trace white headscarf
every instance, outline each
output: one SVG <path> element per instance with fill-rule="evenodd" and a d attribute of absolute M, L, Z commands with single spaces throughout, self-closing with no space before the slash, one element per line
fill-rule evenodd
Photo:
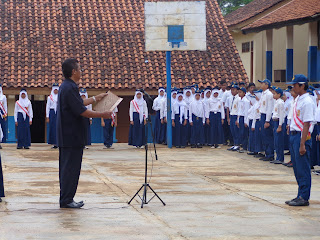
<path fill-rule="evenodd" d="M 1 85 L 0 88 L 0 101 L 3 101 L 5 96 L 3 93 L 3 90 Z"/>
<path fill-rule="evenodd" d="M 195 93 L 195 96 L 194 94 L 195 99 L 191 102 L 190 107 L 192 104 L 193 114 L 197 117 L 202 117 L 204 116 L 204 112 L 203 103 L 201 99 L 201 97 L 198 101 L 196 98 L 196 95 L 200 93 Z"/>
<path fill-rule="evenodd" d="M 167 96 L 166 95 L 165 89 L 161 88 L 162 89 L 158 89 L 158 96 L 159 100 L 165 100 L 163 99 Z M 165 92 L 164 93 L 164 94 L 162 97 L 160 94 L 161 91 Z"/>
<path fill-rule="evenodd" d="M 179 111 L 180 108 L 180 123 L 182 124 L 183 117 L 184 115 L 185 109 L 187 106 L 187 105 L 183 98 L 180 102 L 179 100 L 179 96 L 185 97 L 184 96 L 184 94 L 178 93 L 176 99 L 177 97 L 177 99 L 174 104 L 173 107 L 174 105 L 175 110 L 177 110 Z M 187 118 L 187 116 L 184 117 Z"/>
<path fill-rule="evenodd" d="M 134 100 L 133 100 L 137 105 L 139 109 L 139 117 L 140 123 L 143 123 L 144 115 L 144 104 L 143 93 L 141 91 L 137 90 L 135 93 Z M 140 93 L 141 94 L 141 98 L 139 99 L 136 95 Z"/>
<path fill-rule="evenodd" d="M 54 105 L 54 110 L 56 114 L 57 108 L 57 106 L 58 94 L 55 94 L 54 92 L 55 90 L 59 90 L 59 86 L 53 86 L 51 92 L 51 96 L 55 104 Z"/>
<path fill-rule="evenodd" d="M 191 89 L 188 89 L 184 90 L 184 95 L 183 97 L 185 102 L 187 106 L 188 108 L 190 104 L 194 99 L 194 95 L 193 97 L 192 91 Z M 187 92 L 190 92 L 191 95 L 189 97 L 187 96 Z"/>
<path fill-rule="evenodd" d="M 30 104 L 30 100 L 28 99 L 28 95 L 26 91 L 27 90 L 21 90 L 19 96 L 19 101 L 18 99 L 19 104 L 22 108 L 26 108 L 29 107 Z M 23 114 L 24 121 L 26 119 L 26 115 L 25 111 L 20 112 Z M 24 99 L 22 97 L 23 92 L 26 95 Z"/>
<path fill-rule="evenodd" d="M 211 100 L 214 104 L 215 103 L 221 100 L 221 98 L 219 98 L 219 95 L 216 97 L 213 96 L 215 95 L 213 94 L 218 93 L 218 95 L 220 91 L 217 89 L 213 89 L 212 92 L 211 96 Z"/>

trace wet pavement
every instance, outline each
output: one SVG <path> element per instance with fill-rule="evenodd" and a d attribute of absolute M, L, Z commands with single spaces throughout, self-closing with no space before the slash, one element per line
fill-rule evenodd
<path fill-rule="evenodd" d="M 59 209 L 58 150 L 52 150 L 46 144 L 34 144 L 30 150 L 16 150 L 14 145 L 4 144 L 1 152 L 5 183 L 6 198 L 0 205 L 0 239 L 129 239 L 147 240 L 185 239 L 320 239 L 320 176 L 312 175 L 313 181 L 310 207 L 292 208 L 283 203 L 296 196 L 297 188 L 292 169 L 260 161 L 245 154 L 227 152 L 226 148 L 218 149 L 168 149 L 163 146 L 158 147 L 158 161 L 151 161 L 155 157 L 149 153 L 149 171 L 152 175 L 150 185 L 168 205 L 164 206 L 155 198 L 141 210 L 140 205 L 141 201 L 138 197 L 130 205 L 126 204 L 141 186 L 144 180 L 144 150 L 131 148 L 125 144 L 116 144 L 113 149 L 105 149 L 100 145 L 95 145 L 85 151 L 78 191 L 75 200 L 84 200 L 85 208 L 78 210 Z M 149 193 L 148 198 L 153 196 Z"/>

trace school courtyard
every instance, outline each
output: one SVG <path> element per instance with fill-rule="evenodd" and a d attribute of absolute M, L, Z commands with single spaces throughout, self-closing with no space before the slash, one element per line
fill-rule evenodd
<path fill-rule="evenodd" d="M 127 203 L 144 181 L 144 150 L 131 148 L 125 144 L 116 144 L 113 149 L 108 150 L 97 144 L 85 151 L 81 176 L 76 200 L 85 200 L 85 208 L 78 210 L 60 209 L 58 203 L 59 190 L 58 173 L 58 150 L 52 150 L 45 144 L 34 144 L 30 150 L 16 150 L 15 145 L 4 144 L 1 153 L 4 173 L 6 197 L 0 205 L 0 239 L 139 239 L 156 240 L 175 239 L 320 239 L 320 176 L 313 175 L 312 195 L 309 207 L 294 208 L 286 206 L 284 202 L 294 197 L 297 189 L 292 169 L 260 161 L 248 155 L 228 152 L 225 148 L 219 149 L 169 149 L 159 145 L 158 152 L 159 160 L 153 162 L 153 174 L 150 185 L 168 205 L 164 206 L 155 198 L 141 210 L 139 201 L 134 200 L 130 206 Z M 151 157 L 149 166 L 151 171 L 152 163 Z"/>

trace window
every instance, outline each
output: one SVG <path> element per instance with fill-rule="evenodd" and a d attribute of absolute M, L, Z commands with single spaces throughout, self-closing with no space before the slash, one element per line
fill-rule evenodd
<path fill-rule="evenodd" d="M 245 53 L 250 52 L 250 42 L 244 42 L 246 43 L 242 43 L 242 53 Z"/>

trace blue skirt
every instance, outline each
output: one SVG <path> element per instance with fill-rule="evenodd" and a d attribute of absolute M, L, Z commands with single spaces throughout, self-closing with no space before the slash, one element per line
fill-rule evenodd
<path fill-rule="evenodd" d="M 2 129 L 3 135 L 3 137 L 2 142 L 5 143 L 6 143 L 7 137 L 7 130 L 8 132 L 7 127 L 7 121 L 0 117 L 0 124 Z M 1 143 L 1 139 L 0 141 Z"/>
<path fill-rule="evenodd" d="M 134 112 L 133 115 L 133 120 L 134 124 L 132 125 L 130 124 L 128 145 L 132 145 L 138 147 L 139 147 L 143 146 L 146 142 L 145 131 L 145 127 L 144 122 L 140 123 L 139 114 L 140 113 Z"/>
<path fill-rule="evenodd" d="M 197 145 L 204 144 L 204 133 L 203 118 L 197 117 L 194 115 L 192 115 L 193 126 L 191 126 L 191 134 L 190 143 L 193 145 Z"/>
<path fill-rule="evenodd" d="M 210 125 L 206 124 L 205 123 L 204 130 L 204 143 L 210 145 L 210 132 L 211 130 Z"/>
<path fill-rule="evenodd" d="M 23 117 L 23 114 L 19 112 L 18 115 L 17 120 L 18 124 L 17 131 L 17 143 L 18 147 L 30 147 L 31 145 L 31 140 L 30 127 L 29 118 L 27 115 L 25 120 Z"/>
<path fill-rule="evenodd" d="M 104 119 L 105 127 L 103 129 L 104 141 L 104 145 L 108 146 L 112 146 L 113 145 L 113 141 L 114 127 L 112 125 L 112 119 Z"/>
<path fill-rule="evenodd" d="M 57 115 L 53 109 L 50 109 L 49 116 L 49 129 L 48 140 L 48 144 L 56 145 L 57 144 L 56 133 L 57 132 L 56 127 L 56 121 Z"/>
<path fill-rule="evenodd" d="M 220 112 L 214 113 L 215 112 L 210 112 L 209 118 L 210 122 L 210 128 L 209 143 L 210 145 L 219 144 L 223 144 L 224 142 L 224 135 L 223 130 L 221 117 L 221 113 Z"/>
<path fill-rule="evenodd" d="M 179 147 L 185 147 L 187 143 L 187 126 L 184 126 L 183 123 L 185 119 L 183 116 L 182 125 L 180 122 L 180 118 L 179 114 L 176 114 L 175 117 L 174 121 L 175 123 L 175 127 L 173 127 L 173 132 L 174 140 L 173 145 Z"/>
<path fill-rule="evenodd" d="M 4 192 L 3 176 L 2 169 L 1 158 L 1 154 L 0 157 L 0 198 L 3 197 L 5 197 Z"/>
<path fill-rule="evenodd" d="M 161 133 L 161 126 L 160 111 L 156 111 L 155 121 L 154 126 L 154 134 L 155 142 L 157 143 L 161 143 L 160 137 Z"/>

